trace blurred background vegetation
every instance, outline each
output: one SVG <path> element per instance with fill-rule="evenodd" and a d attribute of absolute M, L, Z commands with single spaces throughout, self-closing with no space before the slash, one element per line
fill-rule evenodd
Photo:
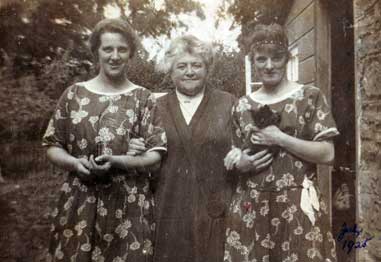
<path fill-rule="evenodd" d="M 194 13 L 202 19 L 206 16 L 199 2 L 191 0 L 168 0 L 162 1 L 161 7 L 157 8 L 153 0 L 40 0 L 1 0 L 0 6 L 0 149 L 5 153 L 0 156 L 0 165 L 4 174 L 26 170 L 31 166 L 36 167 L 34 159 L 30 159 L 29 163 L 21 163 L 14 166 L 14 170 L 9 170 L 13 164 L 6 160 L 20 150 L 26 142 L 39 141 L 41 137 L 58 98 L 65 88 L 75 82 L 91 78 L 95 73 L 95 66 L 87 46 L 87 40 L 92 27 L 104 16 L 107 5 L 117 6 L 121 11 L 122 17 L 130 22 L 141 38 L 169 35 L 171 30 L 185 25 L 171 18 L 175 15 L 182 13 Z M 226 52 L 222 45 L 216 43 L 217 56 L 215 69 L 210 77 L 212 84 L 237 96 L 242 95 L 244 88 L 243 58 L 238 51 Z M 170 82 L 168 78 L 154 70 L 154 62 L 147 59 L 146 51 L 142 48 L 140 54 L 131 63 L 127 74 L 133 82 L 146 87 L 155 92 L 164 92 L 171 88 Z"/>
<path fill-rule="evenodd" d="M 190 0 L 35 0 L 0 0 L 0 7 L 0 116 L 0 143 L 13 141 L 36 140 L 40 138 L 57 99 L 64 89 L 74 82 L 88 79 L 95 74 L 93 61 L 87 46 L 87 40 L 93 26 L 105 16 L 105 7 L 112 5 L 120 9 L 122 17 L 130 22 L 141 38 L 150 37 L 169 36 L 172 29 L 186 26 L 179 20 L 174 20 L 173 16 L 183 13 L 192 13 L 204 20 L 205 15 L 200 1 Z M 229 16 L 233 18 L 232 27 L 242 26 L 242 33 L 239 39 L 241 48 L 246 33 L 255 21 L 283 20 L 292 1 L 270 0 L 222 0 L 217 19 L 225 19 Z M 244 84 L 243 57 L 239 51 L 226 51 L 221 43 L 215 43 L 217 52 L 216 67 L 209 80 L 217 87 L 239 96 L 243 94 Z M 142 47 L 140 55 L 131 63 L 128 75 L 131 80 L 154 91 L 164 91 L 170 87 L 168 79 L 154 71 L 154 62 L 148 59 Z"/>
<path fill-rule="evenodd" d="M 199 0 L 0 0 L 0 166 L 0 261 L 4 262 L 43 261 L 48 242 L 49 222 L 48 216 L 63 178 L 59 171 L 48 165 L 44 150 L 40 146 L 40 140 L 57 101 L 64 89 L 76 82 L 88 79 L 95 75 L 96 69 L 87 45 L 89 34 L 94 25 L 105 16 L 105 8 L 110 5 L 118 7 L 123 18 L 129 21 L 141 38 L 169 36 L 173 29 L 187 26 L 180 21 L 172 18 L 183 13 L 190 13 L 204 20 L 205 14 Z M 255 23 L 274 15 L 281 21 L 287 0 L 222 0 L 217 19 L 233 18 L 232 27 L 242 27 L 242 34 L 238 39 L 241 50 L 243 50 L 245 35 Z M 231 93 L 238 97 L 244 93 L 244 74 L 243 51 L 225 50 L 221 43 L 214 43 L 216 50 L 215 66 L 209 80 L 215 87 Z M 172 88 L 170 78 L 154 71 L 154 61 L 147 59 L 147 53 L 142 48 L 140 54 L 129 65 L 128 76 L 133 82 L 148 88 L 155 92 L 165 92 Z"/>

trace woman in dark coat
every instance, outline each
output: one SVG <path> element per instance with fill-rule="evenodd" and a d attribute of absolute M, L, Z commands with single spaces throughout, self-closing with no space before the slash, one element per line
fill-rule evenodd
<path fill-rule="evenodd" d="M 155 193 L 156 215 L 156 234 L 154 250 L 155 262 L 221 262 L 223 258 L 223 252 L 225 233 L 225 213 L 230 200 L 232 185 L 224 165 L 224 158 L 231 148 L 232 135 L 231 120 L 231 109 L 236 99 L 232 95 L 214 88 L 208 84 L 207 80 L 213 61 L 213 52 L 211 47 L 192 36 L 184 36 L 173 40 L 165 55 L 162 66 L 165 72 L 169 73 L 176 89 L 158 100 L 159 113 L 162 119 L 168 139 L 168 153 L 162 164 L 161 171 L 157 179 L 157 189 Z M 252 170 L 272 159 L 265 151 L 250 157 Z M 144 150 L 143 143 L 130 144 L 130 150 L 137 149 Z"/>

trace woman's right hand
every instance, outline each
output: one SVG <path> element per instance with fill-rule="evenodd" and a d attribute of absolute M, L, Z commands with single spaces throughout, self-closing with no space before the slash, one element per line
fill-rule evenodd
<path fill-rule="evenodd" d="M 251 171 L 257 173 L 258 173 L 268 168 L 271 164 L 273 160 L 273 156 L 272 155 L 267 149 L 265 150 L 260 151 L 252 155 L 247 155 L 250 151 L 250 149 L 245 149 L 242 154 L 240 159 L 236 165 L 237 169 L 241 171 L 242 172 L 247 172 Z"/>
<path fill-rule="evenodd" d="M 143 138 L 131 138 L 129 142 L 127 155 L 136 156 L 134 155 L 139 155 L 143 154 L 147 150 L 145 146 L 145 142 Z"/>
<path fill-rule="evenodd" d="M 241 158 L 243 153 L 241 149 L 234 146 L 232 146 L 232 148 L 228 153 L 224 159 L 224 164 L 227 170 L 233 170 L 235 165 L 239 162 Z"/>
<path fill-rule="evenodd" d="M 86 182 L 91 180 L 92 178 L 90 170 L 91 168 L 91 163 L 85 158 L 77 158 L 74 160 L 73 167 L 73 168 L 76 173 L 80 179 L 81 181 L 85 181 Z"/>
<path fill-rule="evenodd" d="M 224 160 L 227 170 L 232 170 L 235 166 L 239 171 L 244 172 L 254 171 L 255 172 L 259 172 L 269 167 L 273 159 L 272 154 L 268 150 L 264 150 L 256 153 L 252 155 L 249 155 L 250 149 L 246 149 L 242 151 L 241 149 L 237 148 L 233 148 L 227 155 Z"/>

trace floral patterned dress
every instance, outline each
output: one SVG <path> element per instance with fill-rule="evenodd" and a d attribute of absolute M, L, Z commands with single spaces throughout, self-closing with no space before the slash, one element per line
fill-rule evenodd
<path fill-rule="evenodd" d="M 128 171 L 116 169 L 112 169 L 108 174 L 109 180 L 97 182 L 92 184 L 82 183 L 74 173 L 69 173 L 66 180 L 62 186 L 57 207 L 52 213 L 53 223 L 51 230 L 52 234 L 47 261 L 73 261 L 82 262 L 97 261 L 101 262 L 144 261 L 152 261 L 153 245 L 152 241 L 154 226 L 152 217 L 153 199 L 150 189 L 149 176 L 132 170 Z M 156 112 L 156 104 L 153 96 L 147 89 L 137 86 L 133 89 L 119 94 L 108 95 L 95 93 L 80 85 L 73 85 L 64 92 L 59 101 L 54 115 L 50 121 L 43 139 L 43 146 L 56 146 L 64 148 L 73 156 L 86 158 L 97 152 L 97 143 L 103 143 L 103 154 L 121 155 L 126 153 L 130 137 L 137 136 L 145 138 L 151 150 L 166 150 L 166 136 Z"/>
<path fill-rule="evenodd" d="M 270 168 L 259 174 L 241 175 L 231 202 L 227 222 L 224 262 L 255 262 L 336 261 L 335 241 L 329 229 L 329 222 L 327 206 L 323 197 L 317 188 L 316 165 L 305 161 L 291 154 L 281 149 L 275 156 Z M 329 140 L 338 133 L 325 97 L 318 88 L 311 86 L 304 86 L 282 99 L 268 105 L 272 111 L 278 112 L 281 116 L 280 129 L 295 137 L 306 140 L 315 141 Z M 235 143 L 239 147 L 247 143 L 250 138 L 250 130 L 254 123 L 251 116 L 251 111 L 265 105 L 257 100 L 252 94 L 241 98 L 233 110 L 233 115 L 236 137 Z"/>

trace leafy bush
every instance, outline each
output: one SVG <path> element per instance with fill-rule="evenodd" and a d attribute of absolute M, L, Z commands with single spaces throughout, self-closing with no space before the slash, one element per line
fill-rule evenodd
<path fill-rule="evenodd" d="M 233 53 L 219 52 L 216 56 L 214 67 L 209 78 L 210 83 L 217 88 L 228 92 L 238 97 L 244 95 L 245 85 L 245 78 L 244 61 L 243 57 L 241 53 L 231 52 Z"/>

